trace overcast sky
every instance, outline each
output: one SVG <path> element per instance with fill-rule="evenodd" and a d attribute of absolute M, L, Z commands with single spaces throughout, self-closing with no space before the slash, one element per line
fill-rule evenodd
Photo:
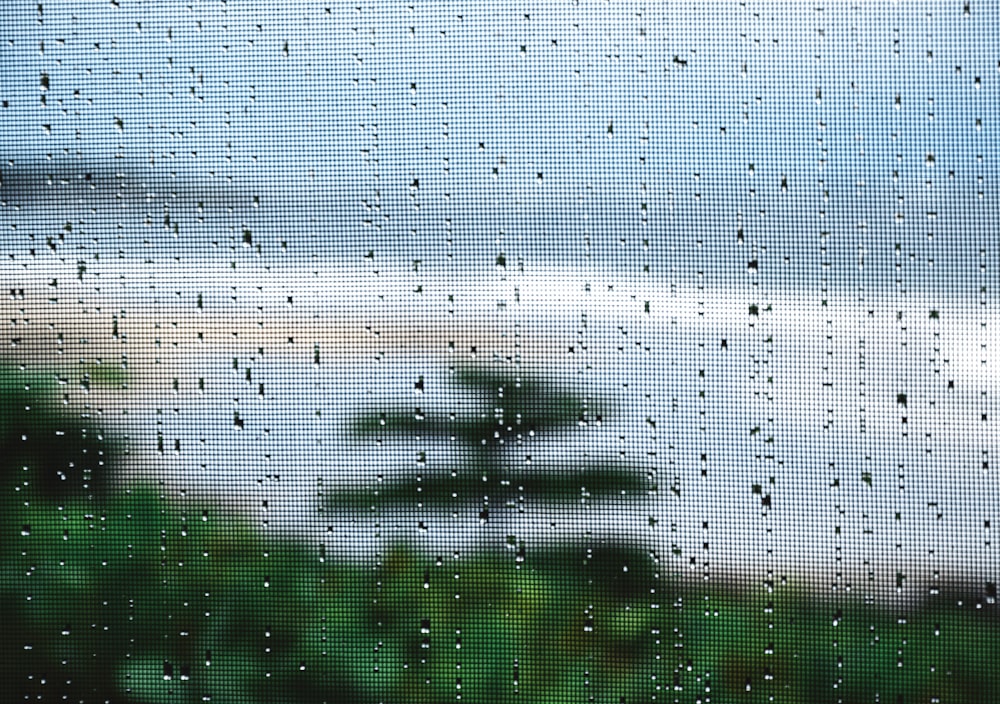
<path fill-rule="evenodd" d="M 955 277 L 976 270 L 981 249 L 996 229 L 998 80 L 997 7 L 957 2 L 830 4 L 820 9 L 800 3 L 701 3 L 694 5 L 590 2 L 376 3 L 286 2 L 279 10 L 248 2 L 122 2 L 21 3 L 0 13 L 2 156 L 22 167 L 72 174 L 80 163 L 173 184 L 187 203 L 227 200 L 230 207 L 259 206 L 234 227 L 237 239 L 245 224 L 272 242 L 291 241 L 293 255 L 356 259 L 371 249 L 385 259 L 429 261 L 449 253 L 490 270 L 497 256 L 583 265 L 595 258 L 606 263 L 654 264 L 659 274 L 680 262 L 695 276 L 698 258 L 729 278 L 757 259 L 765 275 L 790 258 L 777 280 L 818 283 L 824 258 L 844 267 L 864 261 L 868 278 L 892 283 L 897 242 L 925 267 L 932 261 Z M 195 249 L 213 238 L 198 234 Z M 827 233 L 826 252 L 816 244 Z"/>

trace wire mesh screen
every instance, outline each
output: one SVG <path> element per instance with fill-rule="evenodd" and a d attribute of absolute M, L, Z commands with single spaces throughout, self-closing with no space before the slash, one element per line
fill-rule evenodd
<path fill-rule="evenodd" d="M 590 1 L 388 2 L 381 1 L 6 2 L 0 10 L 0 306 L 0 603 L 6 635 L 0 644 L 3 701 L 80 702 L 981 702 L 1000 701 L 997 524 L 1000 514 L 997 468 L 1000 8 L 989 2 L 658 3 Z"/>

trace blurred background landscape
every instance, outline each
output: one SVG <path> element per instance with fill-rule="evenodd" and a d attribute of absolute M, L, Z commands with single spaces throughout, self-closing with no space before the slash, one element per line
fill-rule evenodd
<path fill-rule="evenodd" d="M 0 11 L 0 269 L 4 333 L 0 361 L 1 594 L 12 635 L 1 647 L 13 701 L 543 701 L 994 701 L 1000 690 L 989 655 L 997 649 L 997 276 L 997 89 L 1000 78 L 996 7 L 964 2 L 808 6 L 771 2 L 685 7 L 595 3 L 385 4 L 21 3 Z"/>

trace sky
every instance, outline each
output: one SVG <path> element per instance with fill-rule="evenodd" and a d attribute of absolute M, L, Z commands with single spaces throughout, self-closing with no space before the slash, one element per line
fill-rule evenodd
<path fill-rule="evenodd" d="M 834 264 L 829 284 L 895 286 L 896 244 L 913 257 L 911 285 L 952 288 L 977 269 L 981 248 L 996 262 L 997 190 L 998 45 L 996 8 L 986 4 L 938 3 L 847 4 L 753 3 L 684 6 L 596 2 L 422 3 L 283 3 L 279 13 L 257 3 L 123 3 L 23 3 L 0 14 L 2 75 L 0 125 L 6 169 L 80 178 L 81 173 L 128 174 L 128 182 L 175 193 L 172 222 L 185 225 L 179 240 L 156 243 L 164 254 L 179 247 L 200 258 L 212 258 L 211 237 L 187 225 L 199 202 L 211 201 L 238 241 L 244 228 L 259 232 L 258 242 L 286 242 L 287 259 L 357 261 L 368 253 L 403 264 L 459 259 L 465 273 L 488 273 L 499 255 L 528 262 L 641 271 L 647 264 L 660 278 L 740 280 L 751 260 L 776 286 L 822 287 L 824 264 Z M 19 198 L 36 203 L 40 189 L 28 189 Z"/>

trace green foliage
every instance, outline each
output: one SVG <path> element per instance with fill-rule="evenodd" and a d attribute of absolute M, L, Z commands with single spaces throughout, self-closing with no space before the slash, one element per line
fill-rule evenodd
<path fill-rule="evenodd" d="M 322 559 L 319 550 L 257 532 L 239 519 L 196 506 L 177 506 L 147 488 L 116 496 L 101 515 L 90 514 L 84 500 L 59 505 L 41 500 L 3 513 L 2 596 L 7 623 L 14 629 L 2 645 L 7 691 L 54 700 L 156 702 L 230 698 L 245 702 L 449 702 L 460 692 L 466 701 L 607 701 L 710 697 L 714 701 L 848 701 L 897 700 L 988 701 L 987 693 L 1000 694 L 1000 676 L 992 665 L 1000 628 L 995 607 L 957 606 L 954 598 L 888 608 L 849 597 L 821 599 L 790 587 L 767 589 L 692 583 L 660 575 L 654 556 L 627 548 L 570 546 L 434 557 L 397 545 L 370 565 Z"/>
<path fill-rule="evenodd" d="M 0 367 L 0 455 L 3 459 L 0 476 L 4 482 L 18 482 L 51 499 L 63 498 L 82 491 L 98 496 L 107 490 L 110 476 L 109 459 L 115 448 L 102 429 L 88 417 L 70 414 L 60 400 L 61 390 L 73 382 L 89 390 L 91 383 L 102 386 L 121 383 L 119 373 L 103 371 L 105 367 L 98 367 L 73 377 L 55 370 L 48 373 L 31 373 L 8 367 Z"/>
<path fill-rule="evenodd" d="M 4 460 L 0 484 L 0 606 L 8 634 L 0 642 L 0 675 L 9 701 L 170 702 L 388 702 L 507 701 L 552 703 L 583 701 L 786 702 L 934 701 L 949 702 L 998 701 L 1000 678 L 992 659 L 1000 644 L 1000 623 L 995 605 L 956 594 L 940 594 L 919 602 L 873 603 L 848 594 L 821 597 L 798 587 L 686 581 L 665 572 L 655 554 L 614 543 L 538 546 L 433 556 L 399 544 L 363 563 L 326 559 L 320 547 L 274 536 L 211 504 L 168 499 L 147 485 L 103 493 L 99 501 L 88 487 L 53 492 Z M 10 429 L 13 391 L 5 385 L 4 427 Z M 40 408 L 43 400 L 30 394 L 16 401 Z M 67 460 L 57 452 L 51 457 L 59 467 Z"/>

